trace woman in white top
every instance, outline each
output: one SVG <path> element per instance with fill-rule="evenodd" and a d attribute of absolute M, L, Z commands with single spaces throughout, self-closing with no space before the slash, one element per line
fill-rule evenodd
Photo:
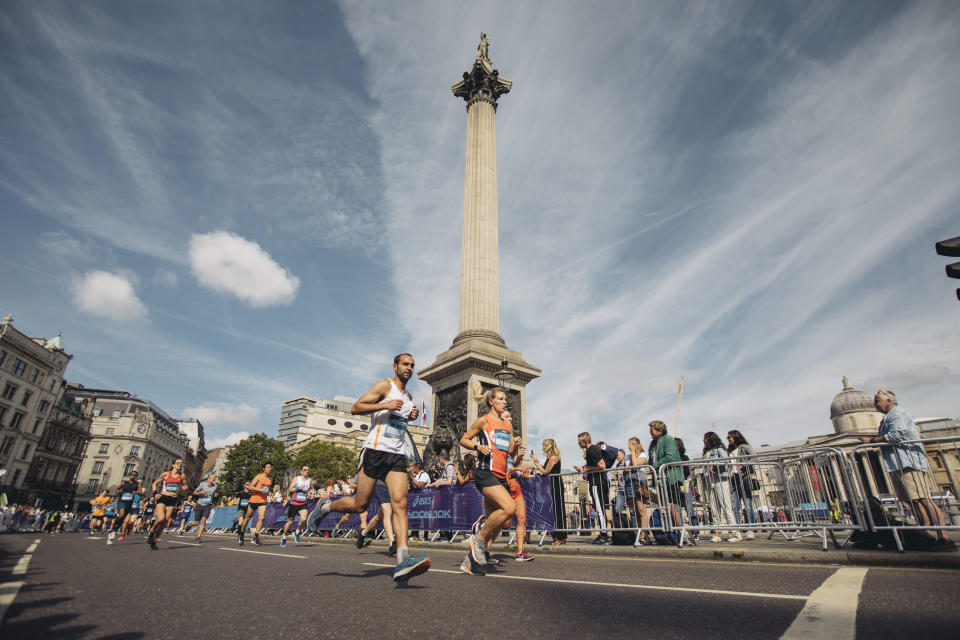
<path fill-rule="evenodd" d="M 639 525 L 641 529 L 645 530 L 649 528 L 649 519 L 645 508 L 644 493 L 647 489 L 645 472 L 638 470 L 625 470 L 624 475 L 624 489 L 627 507 L 632 511 L 635 521 L 634 526 Z M 631 437 L 628 442 L 628 452 L 623 463 L 627 467 L 636 467 L 648 464 L 648 458 L 638 437 Z M 645 532 L 642 542 L 649 542 L 645 537 L 651 533 Z"/>
<path fill-rule="evenodd" d="M 300 531 L 307 523 L 309 493 L 312 489 L 312 482 L 308 475 L 309 467 L 305 465 L 300 468 L 300 473 L 290 484 L 288 488 L 287 511 L 287 521 L 282 530 L 280 547 L 286 547 L 286 536 L 295 518 L 299 515 L 299 521 L 294 531 L 294 538 L 297 543 L 301 543 Z"/>
<path fill-rule="evenodd" d="M 722 542 L 721 529 L 734 523 L 734 518 L 730 493 L 730 478 L 731 472 L 727 452 L 720 437 L 714 432 L 707 432 L 703 439 L 704 444 L 703 457 L 715 462 L 708 466 L 704 475 L 707 482 L 713 514 L 714 534 L 711 542 Z M 739 533 L 730 538 L 731 543 L 739 540 Z"/>

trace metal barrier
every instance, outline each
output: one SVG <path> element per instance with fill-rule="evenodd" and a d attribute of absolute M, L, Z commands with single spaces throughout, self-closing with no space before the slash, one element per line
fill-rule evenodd
<path fill-rule="evenodd" d="M 906 546 L 926 547 L 946 539 L 946 531 L 960 530 L 960 506 L 949 490 L 942 492 L 936 474 L 941 473 L 948 486 L 958 487 L 952 461 L 960 462 L 960 436 L 905 441 L 897 443 L 877 443 L 857 445 L 848 454 L 861 497 L 862 510 L 865 515 L 865 527 L 872 531 L 890 531 L 898 550 L 903 553 Z"/>
<path fill-rule="evenodd" d="M 795 539 L 804 532 L 820 536 L 825 551 L 829 536 L 839 548 L 847 541 L 837 542 L 837 530 L 851 533 L 864 527 L 857 489 L 848 460 L 841 450 L 830 448 L 811 448 L 780 453 L 701 459 L 693 461 L 668 463 L 661 466 L 657 474 L 661 503 L 670 507 L 663 512 L 669 517 L 669 528 L 679 532 L 677 544 L 695 543 L 701 531 L 712 531 L 714 543 L 722 540 L 725 532 L 733 542 L 755 537 L 756 533 L 766 533 L 769 539 L 778 534 L 789 540 Z M 682 481 L 678 481 L 677 468 L 682 472 Z"/>

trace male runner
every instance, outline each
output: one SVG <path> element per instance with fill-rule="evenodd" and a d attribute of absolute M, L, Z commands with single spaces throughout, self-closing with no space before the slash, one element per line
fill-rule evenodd
<path fill-rule="evenodd" d="M 119 539 L 123 540 L 127 525 L 134 514 L 133 506 L 134 498 L 142 493 L 142 484 L 138 477 L 138 472 L 134 470 L 130 474 L 129 478 L 117 486 L 116 492 L 115 492 L 118 505 L 118 516 L 108 537 L 108 543 L 112 543 L 116 536 L 117 529 L 120 529 Z"/>
<path fill-rule="evenodd" d="M 371 426 L 360 454 L 356 494 L 331 503 L 327 498 L 320 500 L 316 515 L 320 517 L 331 511 L 343 513 L 361 513 L 367 511 L 377 480 L 385 480 L 392 506 L 394 531 L 397 537 L 397 563 L 392 580 L 399 582 L 428 571 L 431 563 L 430 557 L 410 554 L 407 543 L 408 529 L 407 506 L 407 466 L 406 445 L 408 421 L 415 420 L 419 413 L 405 387 L 414 373 L 414 359 L 409 353 L 403 353 L 394 358 L 394 378 L 379 381 L 354 404 L 351 411 L 356 415 L 371 415 Z"/>
<path fill-rule="evenodd" d="M 388 554 L 392 556 L 396 553 L 396 542 L 393 529 L 392 508 L 389 493 L 385 483 L 381 480 L 377 480 L 374 491 L 379 503 L 379 508 L 375 515 L 361 531 L 356 544 L 357 548 L 361 549 L 369 545 L 373 539 L 372 533 L 378 524 L 382 522 L 385 535 L 389 543 Z"/>
<path fill-rule="evenodd" d="M 236 500 L 238 524 L 238 543 L 241 547 L 244 543 L 244 529 L 247 520 L 245 516 L 250 507 L 250 499 L 252 494 L 250 481 L 246 481 L 243 486 L 243 490 L 236 494 Z"/>
<path fill-rule="evenodd" d="M 181 521 L 178 532 L 178 535 L 183 535 L 193 521 L 194 519 L 193 515 L 195 507 L 192 496 L 188 495 L 184 501 L 180 511 L 181 517 Z"/>
<path fill-rule="evenodd" d="M 195 542 L 199 544 L 205 529 L 205 525 L 212 509 L 212 504 L 220 499 L 220 492 L 217 487 L 215 475 L 212 472 L 205 481 L 201 482 L 193 492 L 196 499 L 195 518 L 200 521 Z"/>

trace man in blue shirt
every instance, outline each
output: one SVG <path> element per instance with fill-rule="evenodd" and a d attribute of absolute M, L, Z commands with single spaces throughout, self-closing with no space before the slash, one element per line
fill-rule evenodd
<path fill-rule="evenodd" d="M 875 394 L 874 405 L 877 410 L 885 415 L 878 429 L 878 435 L 861 439 L 865 444 L 882 443 L 887 446 L 880 447 L 884 466 L 891 479 L 893 487 L 898 499 L 911 505 L 918 523 L 922 526 L 933 526 L 942 527 L 947 525 L 945 518 L 933 500 L 925 478 L 928 467 L 927 457 L 923 445 L 914 441 L 921 439 L 913 418 L 898 405 L 896 395 L 892 391 L 880 390 Z M 955 551 L 957 546 L 947 537 L 945 529 L 936 529 L 937 543 L 929 550 Z"/>

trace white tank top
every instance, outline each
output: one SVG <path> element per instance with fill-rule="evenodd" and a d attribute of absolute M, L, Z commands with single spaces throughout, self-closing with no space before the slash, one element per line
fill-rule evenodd
<path fill-rule="evenodd" d="M 391 390 L 381 402 L 393 400 L 402 400 L 402 407 L 396 411 L 380 410 L 371 414 L 371 422 L 370 429 L 363 444 L 364 448 L 400 454 L 406 454 L 405 442 L 406 442 L 407 421 L 413 408 L 413 401 L 410 393 L 399 389 L 391 378 L 389 381 Z"/>

